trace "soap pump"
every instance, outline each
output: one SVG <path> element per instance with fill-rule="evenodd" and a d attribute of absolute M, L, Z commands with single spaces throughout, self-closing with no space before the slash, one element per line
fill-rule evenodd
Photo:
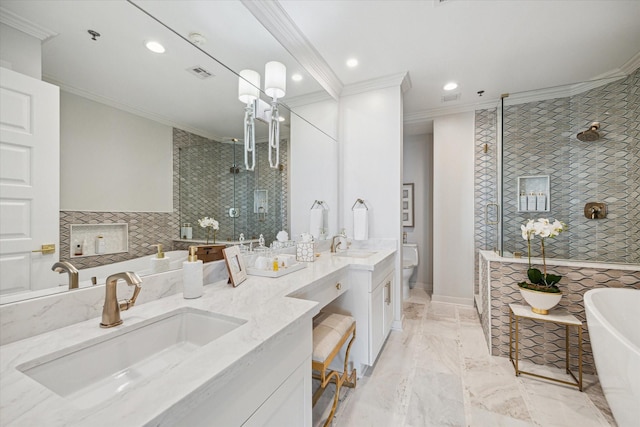
<path fill-rule="evenodd" d="M 196 246 L 190 246 L 188 260 L 183 262 L 183 297 L 186 299 L 192 299 L 201 297 L 203 292 L 203 261 L 198 259 L 196 254 L 197 248 Z"/>
<path fill-rule="evenodd" d="M 151 273 L 154 274 L 168 271 L 170 268 L 170 261 L 169 257 L 166 257 L 163 251 L 163 244 L 151 245 L 157 248 L 157 254 L 151 258 Z"/>

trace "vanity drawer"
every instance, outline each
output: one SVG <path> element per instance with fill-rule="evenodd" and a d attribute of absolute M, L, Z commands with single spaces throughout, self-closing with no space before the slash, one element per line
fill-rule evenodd
<path fill-rule="evenodd" d="M 292 295 L 297 298 L 310 300 L 318 302 L 322 308 L 330 303 L 349 289 L 349 284 L 346 275 L 340 275 L 340 276 L 322 280 L 311 285 Z"/>

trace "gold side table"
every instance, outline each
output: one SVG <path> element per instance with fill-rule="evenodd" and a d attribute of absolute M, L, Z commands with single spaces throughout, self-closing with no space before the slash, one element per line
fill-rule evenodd
<path fill-rule="evenodd" d="M 532 312 L 529 306 L 514 304 L 509 304 L 509 358 L 514 367 L 516 376 L 524 374 L 576 387 L 581 391 L 583 387 L 582 372 L 582 322 L 574 316 L 570 314 L 565 310 L 554 310 L 546 315 L 537 314 Z M 549 322 L 565 326 L 565 351 L 566 371 L 576 382 L 572 382 L 524 371 L 519 368 L 519 326 L 521 319 L 530 319 L 541 321 Z M 578 337 L 578 378 L 570 369 L 570 360 L 569 329 L 573 326 L 577 327 Z M 515 360 L 513 354 L 514 341 L 515 343 Z M 514 322 L 515 324 L 515 340 L 514 339 Z"/>

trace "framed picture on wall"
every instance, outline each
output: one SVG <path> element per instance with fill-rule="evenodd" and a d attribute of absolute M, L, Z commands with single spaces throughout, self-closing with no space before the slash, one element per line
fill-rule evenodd
<path fill-rule="evenodd" d="M 404 227 L 414 227 L 414 183 L 404 183 L 402 191 L 402 222 Z"/>

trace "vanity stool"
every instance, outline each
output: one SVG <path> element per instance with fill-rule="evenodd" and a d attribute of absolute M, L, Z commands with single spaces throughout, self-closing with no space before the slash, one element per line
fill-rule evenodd
<path fill-rule="evenodd" d="M 313 319 L 313 349 L 312 362 L 313 378 L 321 381 L 320 387 L 314 392 L 312 403 L 314 407 L 329 383 L 335 383 L 335 395 L 331 411 L 324 425 L 326 427 L 331 423 L 338 404 L 340 389 L 343 385 L 354 389 L 356 385 L 356 370 L 354 369 L 348 374 L 348 363 L 350 350 L 356 335 L 355 320 L 350 316 L 326 312 L 322 312 Z M 329 368 L 331 363 L 349 337 L 351 337 L 347 346 L 342 373 Z"/>

